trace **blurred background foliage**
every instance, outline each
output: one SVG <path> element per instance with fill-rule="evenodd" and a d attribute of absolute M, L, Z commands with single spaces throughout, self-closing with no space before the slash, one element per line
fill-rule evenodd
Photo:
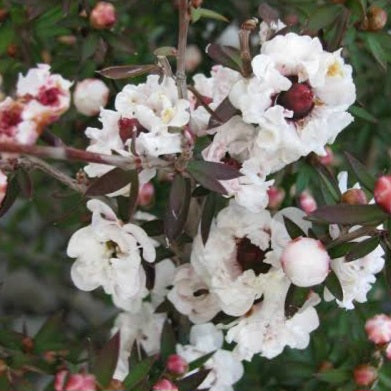
<path fill-rule="evenodd" d="M 32 173 L 33 191 L 32 198 L 20 197 L 14 206 L 0 221 L 0 273 L 2 284 L 0 295 L 0 340 L 8 339 L 5 330 L 13 329 L 20 332 L 25 328 L 32 336 L 49 315 L 63 311 L 63 332 L 72 341 L 82 341 L 88 336 L 99 345 L 106 340 L 116 310 L 100 290 L 89 293 L 77 291 L 70 281 L 69 273 L 71 262 L 64 253 L 69 235 L 89 219 L 82 197 L 71 193 L 60 184 L 39 173 Z M 0 73 L 3 77 L 3 94 L 12 94 L 18 74 L 42 62 L 49 63 L 54 71 L 75 82 L 88 77 L 100 77 L 95 71 L 111 65 L 150 63 L 154 61 L 153 50 L 163 46 L 176 46 L 177 34 L 176 0 L 111 0 L 117 9 L 118 21 L 112 30 L 96 30 L 90 26 L 88 16 L 95 0 L 2 0 L 0 4 Z M 332 147 L 335 155 L 332 170 L 336 173 L 346 168 L 342 152 L 349 151 L 367 165 L 373 173 L 389 171 L 391 147 L 391 76 L 387 69 L 391 60 L 391 37 L 388 24 L 378 31 L 368 31 L 363 24 L 370 6 L 378 6 L 390 14 L 391 2 L 386 0 L 269 0 L 268 4 L 278 10 L 280 17 L 292 30 L 319 36 L 327 49 L 334 50 L 342 44 L 346 60 L 353 65 L 358 98 L 352 112 L 357 118 L 339 137 Z M 347 312 L 335 308 L 335 304 L 322 304 L 319 308 L 321 327 L 313 333 L 310 347 L 304 351 L 286 350 L 284 354 L 271 361 L 259 358 L 246 365 L 246 374 L 235 389 L 246 390 L 356 390 L 351 373 L 357 364 L 373 361 L 373 346 L 367 342 L 363 328 L 365 319 L 378 312 L 391 313 L 388 288 L 381 276 L 367 304 L 357 304 L 356 311 Z M 203 18 L 190 26 L 189 43 L 198 47 L 202 53 L 209 42 L 236 43 L 236 28 L 245 20 L 258 14 L 261 0 L 231 0 L 217 1 L 205 0 L 203 6 L 225 16 L 230 23 Z M 276 176 L 277 184 L 285 189 L 287 196 L 283 205 L 296 205 L 299 192 L 309 188 L 322 204 L 319 178 L 307 159 L 288 167 Z M 97 118 L 83 117 L 72 108 L 49 131 L 71 145 L 82 149 L 88 144 L 83 130 L 89 126 L 100 126 Z M 156 182 L 156 198 L 150 210 L 158 213 L 165 205 L 169 184 Z M 374 390 L 391 390 L 391 364 L 386 362 Z M 112 107 L 115 94 L 130 80 L 106 81 L 111 90 L 111 100 L 108 107 Z M 213 62 L 203 53 L 203 61 L 190 73 L 203 72 L 208 74 Z M 55 163 L 73 176 L 83 166 L 77 163 Z M 260 49 L 254 44 L 254 53 Z"/>

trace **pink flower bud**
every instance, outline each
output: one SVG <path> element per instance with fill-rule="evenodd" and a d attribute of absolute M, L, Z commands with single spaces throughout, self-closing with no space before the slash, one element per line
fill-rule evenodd
<path fill-rule="evenodd" d="M 101 107 L 105 107 L 108 101 L 109 95 L 109 89 L 104 82 L 98 79 L 94 79 L 90 78 L 77 83 L 74 93 L 73 97 L 75 106 L 77 111 L 87 116 L 93 116 L 98 114 Z"/>
<path fill-rule="evenodd" d="M 377 204 L 386 211 L 386 212 L 391 213 L 391 175 L 384 175 L 386 176 L 381 176 L 376 182 L 374 192 L 374 197 Z"/>
<path fill-rule="evenodd" d="M 76 374 L 70 374 L 67 370 L 63 370 L 58 372 L 55 377 L 55 381 L 54 385 L 55 391 L 96 391 L 96 387 L 95 378 L 93 375 L 80 373 Z"/>
<path fill-rule="evenodd" d="M 342 194 L 341 201 L 348 204 L 353 205 L 364 205 L 368 203 L 368 201 L 365 192 L 361 189 L 351 188 L 353 189 L 349 189 L 344 193 Z"/>
<path fill-rule="evenodd" d="M 282 203 L 285 197 L 285 193 L 284 189 L 278 187 L 272 186 L 267 190 L 267 192 L 269 199 L 268 207 L 271 209 L 278 209 Z"/>
<path fill-rule="evenodd" d="M 391 317 L 384 314 L 379 314 L 367 320 L 365 326 L 365 330 L 368 336 L 368 339 L 377 344 L 385 344 L 391 341 Z"/>
<path fill-rule="evenodd" d="M 370 386 L 374 383 L 377 378 L 377 369 L 367 364 L 363 364 L 358 366 L 354 369 L 354 380 L 358 386 Z"/>
<path fill-rule="evenodd" d="M 306 212 L 307 214 L 311 213 L 317 209 L 317 204 L 315 200 L 311 194 L 306 191 L 305 191 L 300 194 L 299 200 L 300 208 Z"/>
<path fill-rule="evenodd" d="M 155 189 L 153 183 L 149 182 L 141 186 L 139 190 L 138 200 L 138 204 L 141 206 L 147 206 L 151 204 L 155 193 Z"/>
<path fill-rule="evenodd" d="M 173 354 L 169 356 L 167 360 L 166 365 L 167 370 L 173 374 L 177 375 L 181 375 L 185 374 L 188 370 L 188 364 L 185 359 L 180 356 L 176 354 Z"/>
<path fill-rule="evenodd" d="M 90 15 L 90 22 L 93 27 L 97 29 L 109 29 L 115 25 L 116 21 L 116 11 L 114 5 L 105 1 L 101 1 L 96 4 Z"/>
<path fill-rule="evenodd" d="M 334 156 L 333 152 L 330 147 L 326 147 L 325 149 L 326 151 L 326 155 L 324 156 L 319 156 L 319 162 L 323 165 L 328 166 L 332 164 L 334 160 Z"/>
<path fill-rule="evenodd" d="M 0 205 L 1 205 L 5 197 L 7 188 L 8 180 L 7 182 L 7 177 L 0 169 Z"/>
<path fill-rule="evenodd" d="M 283 270 L 294 285 L 302 287 L 310 287 L 322 283 L 327 277 L 329 270 L 330 258 L 322 243 L 318 240 L 300 237 L 291 241 L 285 248 L 281 257 L 281 262 Z"/>
<path fill-rule="evenodd" d="M 164 379 L 160 379 L 153 387 L 153 391 L 178 391 L 178 387 L 173 383 L 167 379 L 163 378 Z"/>

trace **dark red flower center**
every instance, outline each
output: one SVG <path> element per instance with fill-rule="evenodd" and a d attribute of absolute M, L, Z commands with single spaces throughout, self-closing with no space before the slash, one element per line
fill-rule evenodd
<path fill-rule="evenodd" d="M 22 120 L 21 114 L 22 110 L 18 105 L 14 105 L 16 106 L 11 106 L 8 110 L 2 111 L 0 113 L 0 129 L 1 133 L 11 136 L 13 134 L 12 133 L 11 129 L 19 124 Z"/>
<path fill-rule="evenodd" d="M 226 153 L 224 157 L 221 161 L 223 163 L 228 166 L 237 170 L 239 170 L 242 168 L 242 164 L 238 161 L 230 156 L 229 153 Z"/>
<path fill-rule="evenodd" d="M 253 270 L 256 275 L 267 273 L 270 269 L 271 265 L 264 263 L 265 255 L 266 251 L 262 250 L 257 246 L 252 243 L 248 238 L 245 237 L 237 240 L 237 251 L 236 258 L 237 262 L 241 267 L 243 272 L 247 270 Z"/>
<path fill-rule="evenodd" d="M 314 106 L 314 94 L 310 85 L 307 82 L 299 83 L 296 78 L 291 78 L 292 84 L 289 90 L 281 92 L 278 96 L 276 100 L 276 104 L 280 105 L 293 112 L 293 119 L 302 119 L 310 113 Z"/>
<path fill-rule="evenodd" d="M 46 89 L 45 87 L 42 87 L 39 92 L 38 97 L 38 101 L 42 104 L 46 106 L 55 106 L 59 104 L 59 96 L 61 93 L 59 89 L 60 88 L 54 87 Z"/>
<path fill-rule="evenodd" d="M 146 132 L 146 130 L 140 123 L 137 119 L 133 118 L 132 119 L 123 117 L 119 120 L 118 124 L 119 128 L 119 132 L 121 140 L 125 143 L 127 140 L 132 138 L 134 133 L 136 137 L 137 136 L 142 132 Z"/>

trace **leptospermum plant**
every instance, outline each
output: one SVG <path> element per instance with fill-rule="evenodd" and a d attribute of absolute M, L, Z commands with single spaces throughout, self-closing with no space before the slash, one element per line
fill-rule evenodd
<path fill-rule="evenodd" d="M 0 104 L 1 216 L 9 210 L 19 191 L 29 192 L 29 170 L 38 169 L 83 195 L 91 218 L 70 236 L 66 253 L 73 262 L 69 271 L 76 289 L 87 291 L 103 289 L 119 312 L 112 326 L 112 338 L 99 352 L 86 354 L 86 348 L 64 349 L 54 332 L 62 321 L 58 315 L 49 319 L 34 338 L 13 332 L 1 333 L 1 390 L 25 384 L 24 375 L 30 371 L 53 374 L 52 390 L 195 390 L 230 391 L 243 376 L 245 364 L 260 356 L 270 360 L 282 354 L 285 348 L 305 350 L 320 322 L 317 306 L 325 300 L 343 309 L 354 311 L 356 303 L 363 303 L 390 255 L 391 176 L 372 176 L 356 158 L 346 154 L 356 184 L 350 188 L 347 171 L 335 176 L 329 166 L 332 156 L 329 147 L 354 118 L 348 110 L 357 100 L 351 67 L 339 46 L 350 17 L 344 12 L 338 36 L 331 43 L 282 22 L 270 6 L 261 7 L 262 22 L 249 18 L 239 29 L 240 50 L 212 43 L 205 50 L 216 63 L 208 75 L 196 74 L 189 83 L 185 71 L 188 24 L 204 17 L 224 19 L 221 15 L 202 7 L 199 1 L 178 0 L 179 37 L 177 48 L 164 47 L 156 50 L 154 64 L 112 66 L 99 71 L 107 79 L 122 79 L 145 75 L 143 83 L 128 84 L 116 95 L 113 108 L 105 108 L 109 92 L 103 81 L 91 79 L 78 83 L 74 95 L 76 108 L 87 117 L 99 113 L 100 128 L 88 127 L 84 133 L 91 143 L 85 150 L 71 147 L 46 131 L 69 107 L 71 82 L 51 72 L 48 66 L 40 65 L 19 76 L 15 98 L 8 97 Z M 376 346 L 371 362 L 361 363 L 347 379 L 346 371 L 324 366 L 318 377 L 333 384 L 347 383 L 346 390 L 359 386 L 369 387 L 375 384 L 383 359 L 389 357 L 390 319 L 384 314 L 367 322 L 366 331 Z M 279 189 L 279 173 L 302 158 L 318 177 L 321 191 L 316 201 L 308 190 L 298 196 L 303 209 L 284 204 L 284 191 Z M 170 182 L 164 213 L 153 215 L 137 208 L 153 201 L 155 182 Z M 115 22 L 114 6 L 101 1 L 91 13 L 91 24 L 98 29 L 110 28 Z M 70 177 L 44 158 L 86 162 L 83 173 Z M 358 28 L 374 31 L 374 9 L 370 9 Z M 35 144 L 42 133 L 49 146 Z M 168 59 L 177 58 L 175 75 Z M 23 365 L 12 368 L 18 353 Z M 261 44 L 254 47 L 252 37 L 258 36 Z"/>

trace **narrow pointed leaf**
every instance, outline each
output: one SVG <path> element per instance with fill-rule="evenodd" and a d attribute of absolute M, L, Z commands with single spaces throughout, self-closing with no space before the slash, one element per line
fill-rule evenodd
<path fill-rule="evenodd" d="M 15 176 L 8 178 L 8 183 L 7 187 L 6 194 L 0 206 L 0 217 L 2 217 L 12 206 L 16 200 L 18 195 L 20 192 L 20 187 L 17 179 L 16 176 Z"/>
<path fill-rule="evenodd" d="M 285 227 L 286 228 L 291 239 L 295 239 L 299 237 L 305 237 L 307 236 L 303 230 L 295 223 L 290 219 L 285 216 L 283 216 L 284 223 Z"/>
<path fill-rule="evenodd" d="M 233 106 L 229 99 L 230 98 L 225 98 L 215 110 L 215 116 L 211 116 L 208 126 L 208 129 L 212 129 L 221 125 L 225 123 L 230 120 L 233 116 L 237 114 L 238 110 Z M 216 119 L 218 118 L 219 120 Z"/>
<path fill-rule="evenodd" d="M 16 174 L 20 190 L 24 197 L 28 198 L 29 200 L 32 196 L 32 193 L 33 189 L 32 182 L 29 174 L 26 170 L 22 169 L 19 169 Z"/>
<path fill-rule="evenodd" d="M 163 46 L 165 47 L 160 47 L 154 50 L 154 55 L 157 56 L 162 56 L 166 57 L 173 56 L 177 56 L 177 50 L 175 47 Z"/>
<path fill-rule="evenodd" d="M 372 175 L 371 175 L 366 167 L 359 161 L 350 154 L 346 152 L 345 155 L 348 162 L 351 168 L 356 176 L 358 180 L 365 188 L 371 192 L 373 192 L 375 186 L 376 178 Z"/>
<path fill-rule="evenodd" d="M 137 173 L 135 174 L 134 170 L 126 171 L 118 167 L 111 170 L 105 174 L 94 181 L 88 188 L 84 194 L 88 196 L 93 196 L 106 195 L 114 192 L 121 189 L 130 183 L 134 177 Z"/>
<path fill-rule="evenodd" d="M 212 43 L 206 47 L 206 52 L 210 58 L 219 64 L 240 72 L 241 71 L 242 63 L 239 50 L 235 48 L 228 46 L 224 46 Z"/>
<path fill-rule="evenodd" d="M 352 115 L 365 120 L 372 123 L 378 123 L 378 121 L 376 117 L 375 117 L 365 109 L 361 107 L 357 106 L 354 105 L 349 108 L 349 111 Z"/>
<path fill-rule="evenodd" d="M 161 72 L 159 66 L 152 64 L 145 65 L 134 65 L 114 66 L 105 68 L 96 72 L 107 78 L 116 80 L 119 79 L 132 78 L 146 74 L 157 73 Z"/>
<path fill-rule="evenodd" d="M 346 242 L 333 246 L 327 250 L 330 257 L 332 259 L 343 257 L 355 246 L 356 242 Z M 331 245 L 329 244 L 328 248 Z"/>
<path fill-rule="evenodd" d="M 92 372 L 96 377 L 97 380 L 102 387 L 107 387 L 112 379 L 117 363 L 119 354 L 120 340 L 120 334 L 118 331 L 106 344 L 97 355 L 94 360 L 92 368 Z"/>
<path fill-rule="evenodd" d="M 344 383 L 351 379 L 352 373 L 351 375 L 351 370 L 347 369 L 337 368 L 335 369 L 331 369 L 324 372 L 320 372 L 315 375 L 317 379 L 321 381 L 326 383 L 335 385 Z"/>
<path fill-rule="evenodd" d="M 326 279 L 325 284 L 326 286 L 334 297 L 335 297 L 339 300 L 343 300 L 343 290 L 340 282 L 334 271 L 331 271 Z"/>
<path fill-rule="evenodd" d="M 312 221 L 317 221 L 321 223 L 334 224 L 332 223 L 339 224 L 351 225 L 362 224 L 368 224 L 372 225 L 377 224 L 384 220 L 388 217 L 385 212 L 375 205 L 360 205 L 338 204 L 339 205 L 325 206 L 320 207 L 309 215 L 308 219 Z"/>
<path fill-rule="evenodd" d="M 189 372 L 190 372 L 203 366 L 215 353 L 215 351 L 214 351 L 202 356 L 199 358 L 194 360 L 189 363 Z"/>
<path fill-rule="evenodd" d="M 34 338 L 34 347 L 35 351 L 40 352 L 50 350 L 55 350 L 63 347 L 63 313 L 58 313 L 50 317 L 49 317 L 39 330 Z"/>
<path fill-rule="evenodd" d="M 163 361 L 166 361 L 169 355 L 174 354 L 176 351 L 176 339 L 175 334 L 173 328 L 171 324 L 167 319 L 164 324 L 161 337 L 160 354 Z"/>
<path fill-rule="evenodd" d="M 226 22 L 230 21 L 224 16 L 219 13 L 209 9 L 201 8 L 196 8 L 192 7 L 191 10 L 191 15 L 192 23 L 195 23 L 202 18 L 212 19 Z"/>
<path fill-rule="evenodd" d="M 140 227 L 146 232 L 148 236 L 158 236 L 163 234 L 164 232 L 164 224 L 163 220 L 154 220 L 143 223 Z"/>
<path fill-rule="evenodd" d="M 376 237 L 369 238 L 360 242 L 355 243 L 355 244 L 346 255 L 346 261 L 349 262 L 364 257 L 376 249 L 380 243 L 380 239 L 377 235 Z"/>
<path fill-rule="evenodd" d="M 237 178 L 244 175 L 240 171 L 227 165 L 222 163 L 214 162 L 199 160 L 196 160 L 189 162 L 188 167 L 189 171 L 201 171 L 209 176 L 213 177 L 219 180 L 229 180 Z"/>
<path fill-rule="evenodd" d="M 201 234 L 202 240 L 204 244 L 205 245 L 208 239 L 210 230 L 214 215 L 216 210 L 217 202 L 216 194 L 214 193 L 210 193 L 206 198 L 203 209 L 202 213 L 200 231 L 201 229 Z"/>
<path fill-rule="evenodd" d="M 191 194 L 191 184 L 189 178 L 183 178 L 181 175 L 177 174 L 172 183 L 167 207 L 164 222 L 164 231 L 167 238 L 171 241 L 176 239 L 183 231 L 187 218 L 190 204 Z"/>
<path fill-rule="evenodd" d="M 148 376 L 152 367 L 156 360 L 155 356 L 151 357 L 148 357 L 142 361 L 136 364 L 130 371 L 128 375 L 123 382 L 126 389 L 132 389 L 135 387 L 143 380 Z"/>
<path fill-rule="evenodd" d="M 341 196 L 341 192 L 339 188 L 338 184 L 336 180 L 328 169 L 322 165 L 321 166 L 320 164 L 315 166 L 315 168 L 321 179 L 327 190 L 330 194 L 336 203 L 340 200 Z"/>
<path fill-rule="evenodd" d="M 180 380 L 176 383 L 179 389 L 179 391 L 193 391 L 197 389 L 207 377 L 210 371 L 209 369 L 205 369 L 199 371 Z"/>
<path fill-rule="evenodd" d="M 309 288 L 304 288 L 296 286 L 291 284 L 288 291 L 285 302 L 285 314 L 287 318 L 292 317 L 304 304 L 308 298 Z"/>

